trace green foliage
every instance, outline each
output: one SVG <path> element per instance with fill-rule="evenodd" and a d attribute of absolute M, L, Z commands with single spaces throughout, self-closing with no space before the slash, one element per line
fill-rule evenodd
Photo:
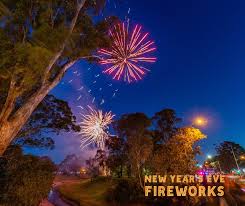
<path fill-rule="evenodd" d="M 117 134 L 117 137 L 110 137 L 106 144 L 108 148 L 107 166 L 111 169 L 112 173 L 117 175 L 119 177 L 125 177 L 125 176 L 137 178 L 140 185 L 143 189 L 143 175 L 160 173 L 165 174 L 189 174 L 194 172 L 196 163 L 195 156 L 200 152 L 200 148 L 197 144 L 198 141 L 206 137 L 201 131 L 192 127 L 183 128 L 177 126 L 181 119 L 177 117 L 175 111 L 171 109 L 165 109 L 156 113 L 151 119 L 142 113 L 128 114 L 124 115 L 114 123 L 114 128 Z"/>
<path fill-rule="evenodd" d="M 151 121 L 145 114 L 141 113 L 137 113 L 133 114 L 126 114 L 122 116 L 119 120 L 115 122 L 114 127 L 117 132 L 119 135 L 119 136 L 127 138 L 127 137 L 145 133 L 148 127 L 150 127 L 151 123 Z"/>
<path fill-rule="evenodd" d="M 136 181 L 132 179 L 120 179 L 122 180 L 118 180 L 117 186 L 107 191 L 107 200 L 111 202 L 115 202 L 121 205 L 123 205 L 135 202 L 139 203 L 139 200 L 142 198 L 143 194 L 141 189 L 138 185 Z"/>
<path fill-rule="evenodd" d="M 99 173 L 99 167 L 97 162 L 95 158 L 88 158 L 90 159 L 86 160 L 87 170 L 88 168 L 88 174 L 89 174 L 91 178 L 91 182 L 94 178 L 98 177 Z"/>
<path fill-rule="evenodd" d="M 196 143 L 202 139 L 207 137 L 200 131 L 201 130 L 191 127 L 187 127 L 183 128 L 179 128 L 176 133 L 169 141 L 164 144 L 160 154 L 163 154 L 157 157 L 159 158 L 160 156 L 160 161 L 163 163 L 159 165 L 157 163 L 155 168 L 159 168 L 163 164 L 166 172 L 170 174 L 194 174 L 195 172 L 196 166 L 195 168 L 196 162 L 195 157 L 198 151 L 199 146 L 196 146 Z"/>
<path fill-rule="evenodd" d="M 155 129 L 154 142 L 157 144 L 155 145 L 160 144 L 167 141 L 176 133 L 177 129 L 177 125 L 182 121 L 181 118 L 178 117 L 173 109 L 164 109 L 154 114 L 156 115 L 154 115 L 152 118 L 152 122 L 154 126 Z M 154 149 L 158 149 L 160 147 L 158 147 Z"/>
<path fill-rule="evenodd" d="M 24 105 L 27 94 L 34 93 L 39 89 L 51 60 L 58 52 L 62 51 L 60 57 L 52 67 L 48 80 L 52 80 L 59 72 L 63 64 L 70 61 L 93 55 L 96 50 L 101 47 L 105 47 L 110 44 L 107 33 L 108 29 L 114 22 L 116 18 L 107 18 L 107 20 L 97 21 L 93 20 L 92 12 L 96 13 L 103 8 L 105 0 L 87 1 L 79 14 L 74 28 L 71 32 L 72 21 L 76 13 L 78 6 L 78 1 L 48 0 L 2 0 L 0 6 L 0 21 L 1 25 L 0 32 L 0 94 L 1 98 L 0 103 L 1 107 L 6 98 L 9 88 L 11 78 L 15 77 L 17 82 L 14 89 L 15 95 Z"/>
<path fill-rule="evenodd" d="M 111 169 L 113 173 L 119 177 L 123 176 L 124 170 L 129 176 L 133 175 L 137 177 L 142 174 L 138 174 L 139 170 L 138 165 L 141 171 L 142 164 L 146 162 L 150 155 L 151 151 L 151 141 L 149 138 L 150 133 L 148 129 L 151 125 L 151 121 L 145 114 L 141 113 L 136 113 L 134 114 L 125 114 L 118 120 L 114 124 L 114 128 L 118 135 L 118 137 L 113 137 L 108 140 L 106 144 L 109 150 L 109 155 L 107 161 L 107 166 Z"/>
<path fill-rule="evenodd" d="M 119 179 L 117 186 L 108 191 L 107 197 L 109 201 L 124 205 L 142 202 L 145 205 L 195 205 L 185 198 L 152 198 L 144 198 L 142 190 L 144 188 L 143 175 L 158 174 L 194 174 L 196 162 L 195 157 L 200 148 L 196 145 L 198 141 L 206 137 L 200 130 L 192 127 L 178 128 L 177 123 L 181 120 L 176 117 L 174 110 L 168 109 L 157 113 L 150 120 L 144 113 L 139 113 L 123 115 L 120 119 L 115 122 L 115 127 L 118 137 L 111 137 L 106 144 L 108 148 L 109 152 L 107 159 L 107 166 L 111 169 L 112 173 L 121 174 L 117 177 L 123 177 L 121 180 Z"/>
<path fill-rule="evenodd" d="M 49 137 L 45 137 L 44 135 L 51 132 L 56 134 L 60 134 L 62 132 L 67 132 L 72 131 L 76 132 L 80 130 L 80 127 L 76 123 L 76 118 L 73 114 L 67 102 L 62 100 L 58 99 L 52 95 L 48 95 L 39 105 L 33 113 L 18 135 L 15 143 L 27 146 L 52 148 L 54 147 L 54 143 L 53 139 Z"/>
<path fill-rule="evenodd" d="M 23 155 L 21 149 L 16 146 L 10 146 L 6 151 L 3 157 L 0 158 L 0 184 L 1 188 L 0 193 L 0 205 L 9 206 L 14 206 L 12 205 L 21 206 L 37 206 L 43 198 L 47 197 L 52 184 L 54 177 L 55 165 L 47 158 L 40 158 L 30 155 Z"/>
<path fill-rule="evenodd" d="M 59 186 L 59 191 L 63 197 L 64 196 L 66 199 L 70 200 L 78 205 L 87 206 L 106 206 L 110 205 L 106 200 L 106 196 L 107 192 L 110 188 L 114 186 L 114 182 L 109 180 L 105 178 L 96 178 L 94 181 L 82 180 L 79 182 L 73 184 L 67 183 L 62 184 L 60 188 Z"/>
<path fill-rule="evenodd" d="M 16 58 L 14 58 L 16 62 L 14 69 L 15 74 L 18 76 L 18 80 L 21 87 L 20 91 L 22 95 L 25 92 L 31 91 L 34 86 L 39 84 L 40 81 L 43 75 L 45 69 L 52 55 L 48 49 L 37 46 L 33 46 L 28 43 L 24 43 L 26 44 L 17 44 L 15 47 Z"/>
<path fill-rule="evenodd" d="M 129 164 L 129 162 L 127 154 L 127 147 L 126 143 L 123 138 L 116 137 L 112 137 L 107 140 L 106 144 L 109 151 L 108 158 L 107 156 L 106 164 L 110 169 L 112 173 L 113 176 L 122 177 L 123 175 L 123 171 L 128 168 Z"/>
<path fill-rule="evenodd" d="M 0 60 L 1 58 L 0 65 L 0 78 L 8 78 L 11 73 L 10 72 L 8 68 L 10 68 L 14 65 L 13 62 L 13 50 L 14 46 L 11 41 L 4 32 L 3 29 L 0 28 L 0 40 L 1 44 L 0 51 Z"/>

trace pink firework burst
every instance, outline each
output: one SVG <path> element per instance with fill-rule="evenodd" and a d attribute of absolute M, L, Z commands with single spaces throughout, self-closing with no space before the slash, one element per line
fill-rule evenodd
<path fill-rule="evenodd" d="M 129 83 L 133 81 L 141 80 L 143 75 L 149 70 L 144 67 L 144 63 L 153 63 L 156 61 L 156 57 L 151 57 L 148 55 L 157 49 L 154 46 L 154 42 L 150 40 L 147 40 L 149 33 L 142 33 L 142 26 L 136 25 L 130 33 L 129 29 L 129 23 L 119 23 L 112 28 L 109 32 L 110 37 L 112 41 L 111 49 L 101 49 L 98 51 L 101 56 L 100 64 L 108 66 L 103 72 L 113 76 L 113 79 L 119 80 L 122 78 Z"/>

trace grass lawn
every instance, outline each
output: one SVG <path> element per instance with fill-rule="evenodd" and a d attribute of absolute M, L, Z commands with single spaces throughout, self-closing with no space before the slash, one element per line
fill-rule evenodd
<path fill-rule="evenodd" d="M 82 180 L 78 183 L 67 184 L 63 184 L 59 189 L 60 194 L 69 200 L 70 200 L 75 202 L 81 206 L 108 206 L 108 203 L 106 203 L 105 198 L 105 194 L 109 188 L 113 186 L 112 182 L 107 179 L 103 178 L 98 178 L 92 182 L 89 180 Z"/>

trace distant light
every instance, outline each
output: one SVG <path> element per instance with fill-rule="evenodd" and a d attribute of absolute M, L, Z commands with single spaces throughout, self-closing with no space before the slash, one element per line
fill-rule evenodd
<path fill-rule="evenodd" d="M 207 155 L 208 160 L 209 159 L 212 159 L 212 156 L 211 155 Z"/>
<path fill-rule="evenodd" d="M 202 165 L 198 164 L 196 166 L 200 168 L 202 168 Z"/>
<path fill-rule="evenodd" d="M 194 117 L 193 124 L 195 126 L 206 126 L 208 122 L 206 118 L 200 116 L 195 118 Z"/>

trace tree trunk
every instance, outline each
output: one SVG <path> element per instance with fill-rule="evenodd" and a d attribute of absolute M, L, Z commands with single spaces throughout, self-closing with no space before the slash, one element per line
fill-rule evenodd
<path fill-rule="evenodd" d="M 122 179 L 123 175 L 123 165 L 121 163 L 120 172 L 120 176 Z"/>
<path fill-rule="evenodd" d="M 76 61 L 72 62 L 68 63 L 64 66 L 60 72 L 52 82 L 47 83 L 40 88 L 36 93 L 32 95 L 32 97 L 28 99 L 21 108 L 18 109 L 15 114 L 8 119 L 5 119 L 5 121 L 0 122 L 0 155 L 1 157 L 8 146 L 18 134 L 29 118 L 38 105 L 44 98 L 60 81 L 64 74 Z"/>
<path fill-rule="evenodd" d="M 144 189 L 143 182 L 142 184 L 141 170 L 139 165 L 137 165 L 137 169 L 138 175 L 140 186 L 143 190 Z"/>
<path fill-rule="evenodd" d="M 12 132 L 13 134 L 14 128 L 7 122 L 6 122 L 1 125 L 0 126 L 0 156 L 2 155 L 7 148 L 11 141 L 11 137 L 13 136 Z"/>
<path fill-rule="evenodd" d="M 52 89 L 48 87 L 43 87 L 38 91 L 17 111 L 15 115 L 8 120 L 1 122 L 0 129 L 0 155 L 1 157 L 8 146 L 16 136 L 27 121 L 31 115 L 32 113 L 38 105 L 44 98 L 49 92 Z"/>
<path fill-rule="evenodd" d="M 0 111 L 0 125 L 4 123 L 3 122 L 8 119 L 15 105 L 16 96 L 15 95 L 15 78 L 14 75 L 11 79 L 10 85 L 7 97 L 5 103 L 3 107 Z"/>

